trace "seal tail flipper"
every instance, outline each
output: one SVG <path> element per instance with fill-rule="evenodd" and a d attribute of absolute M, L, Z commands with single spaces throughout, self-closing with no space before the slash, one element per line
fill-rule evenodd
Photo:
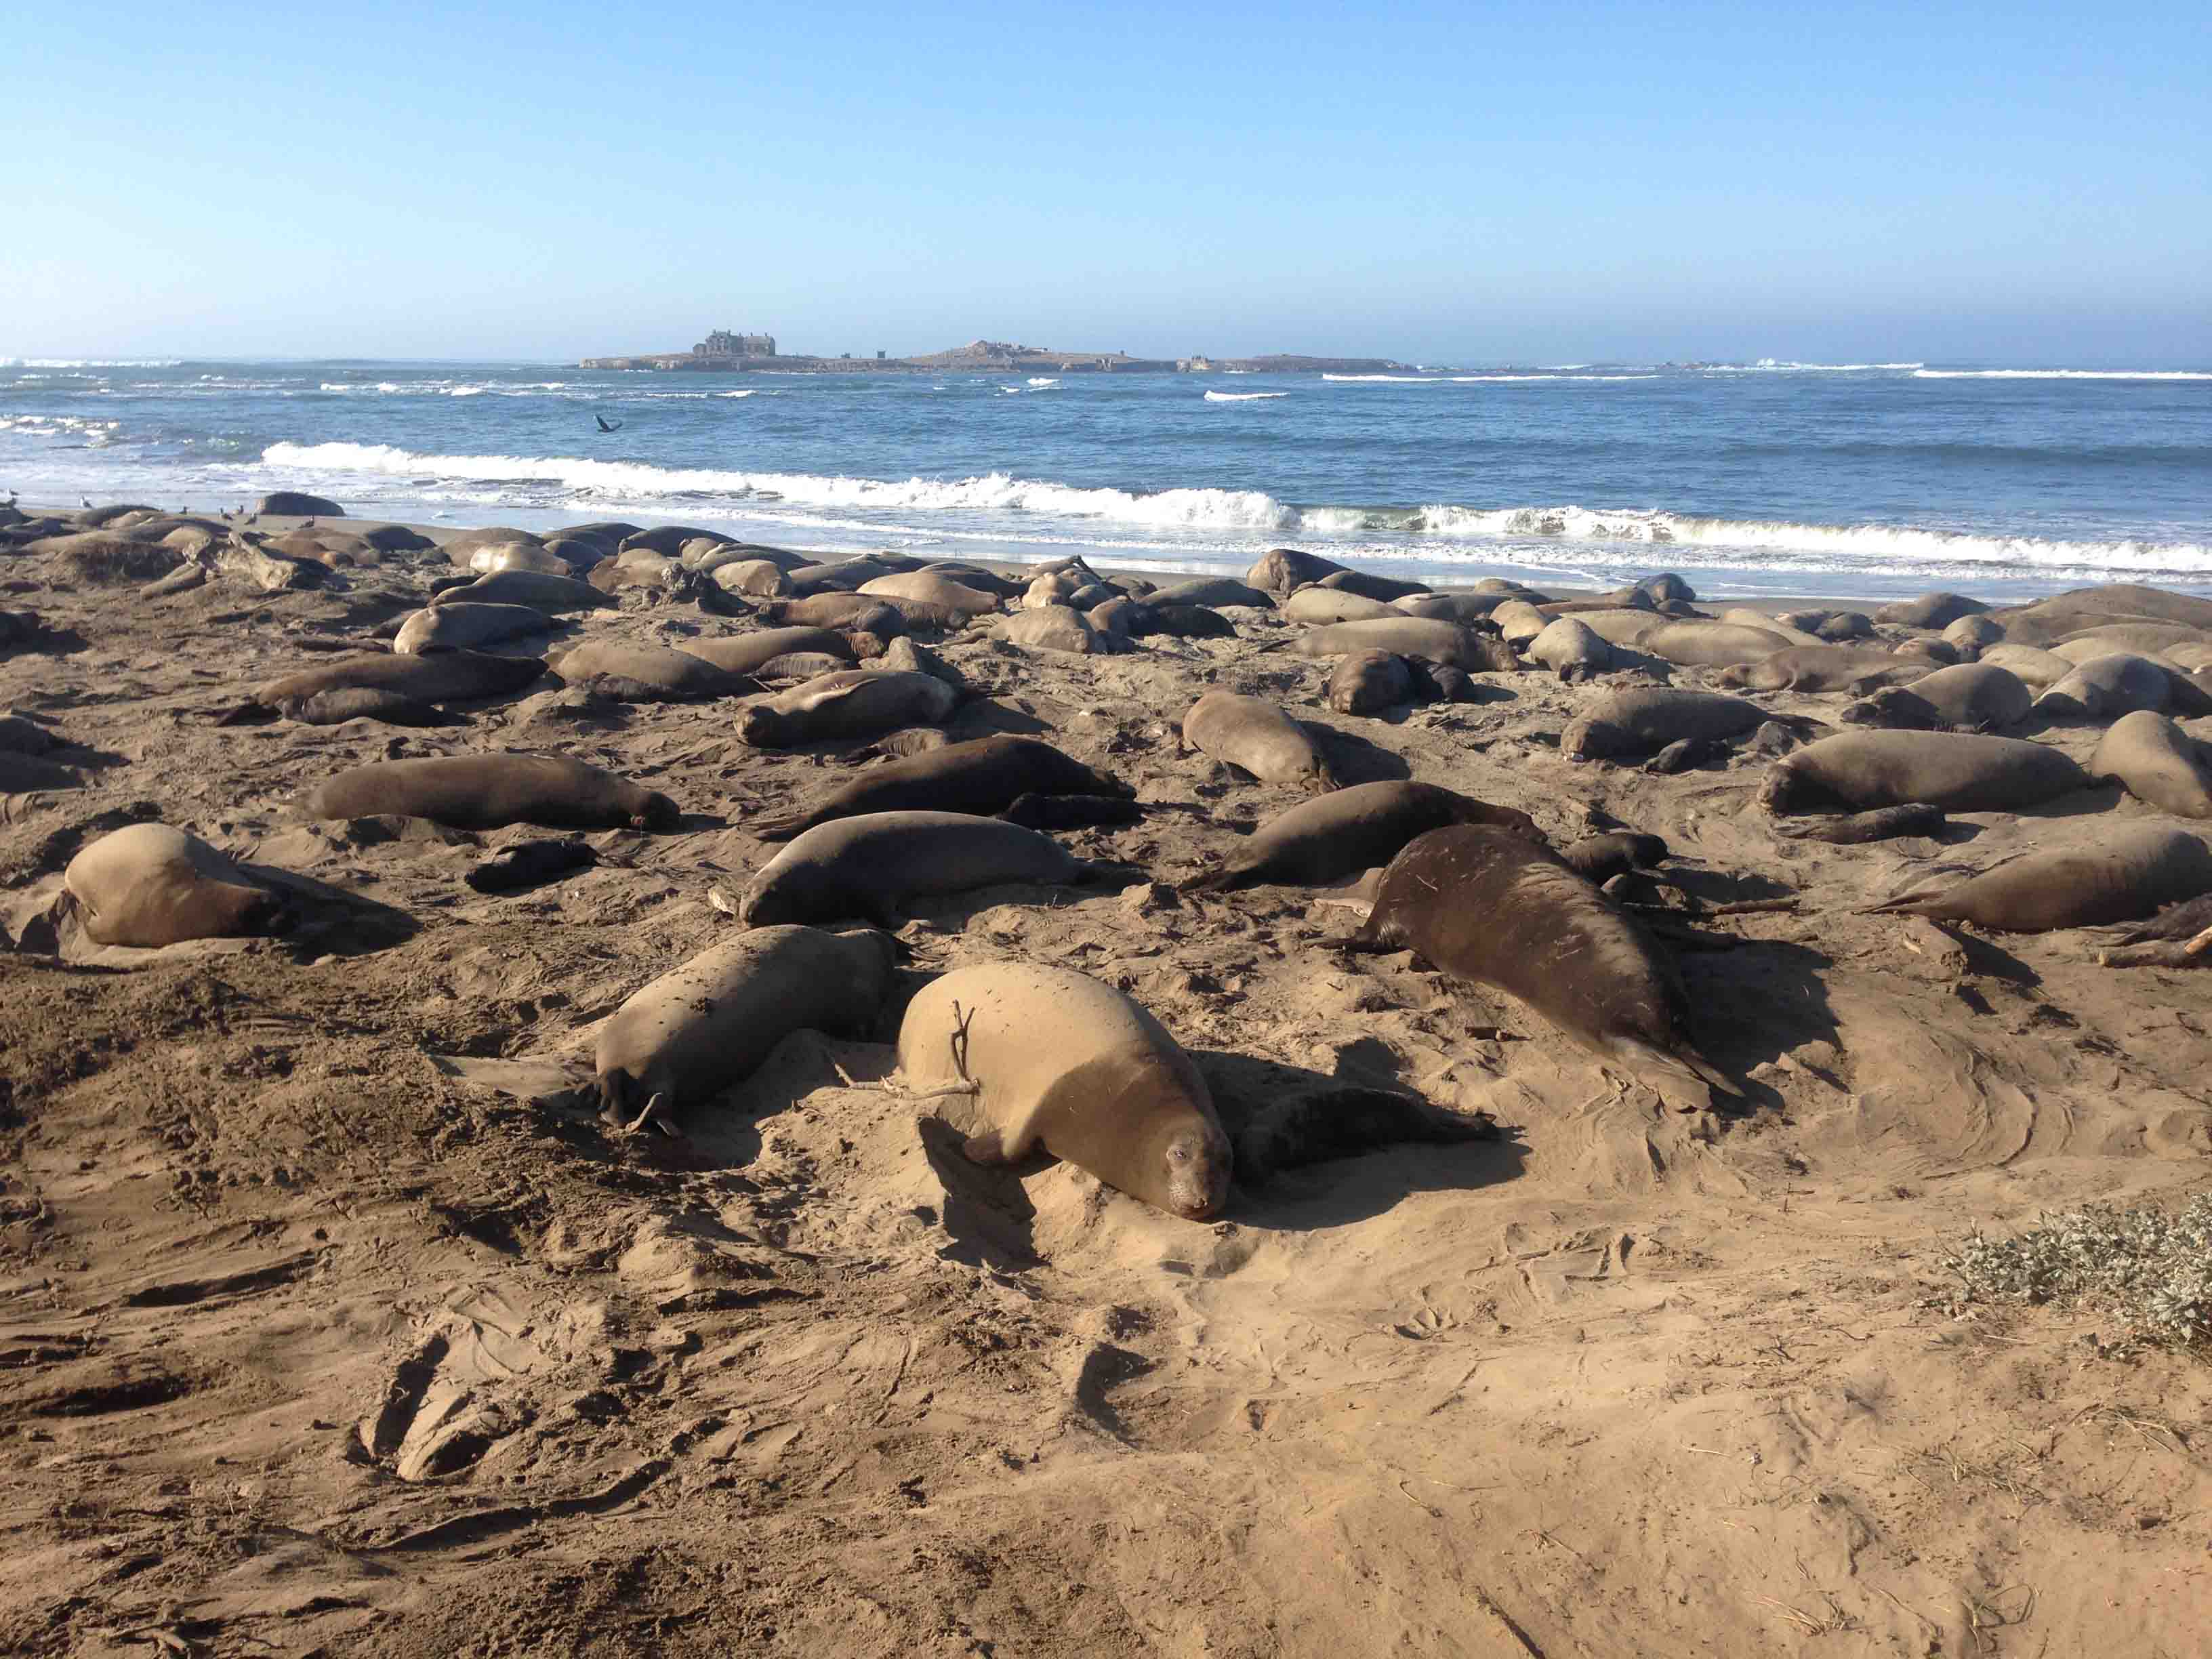
<path fill-rule="evenodd" d="M 1189 877 L 1176 884 L 1176 890 L 1184 893 L 1227 890 L 1242 872 L 1229 864 L 1222 863 Z"/>
<path fill-rule="evenodd" d="M 1858 910 L 1855 914 L 1864 915 L 1917 914 L 1932 915 L 1933 911 L 1928 908 L 1943 897 L 1945 890 L 1929 888 L 1917 890 Z"/>
<path fill-rule="evenodd" d="M 783 817 L 768 819 L 749 826 L 750 833 L 757 838 L 767 841 L 787 841 L 815 825 L 817 820 L 812 813 L 793 813 Z"/>
<path fill-rule="evenodd" d="M 211 713 L 211 724 L 222 726 L 271 723 L 278 717 L 276 710 L 254 700 L 250 699 L 242 702 L 226 706 Z"/>
<path fill-rule="evenodd" d="M 1671 1049 L 1662 1048 L 1640 1037 L 1626 1036 L 1615 1039 L 1613 1046 L 1617 1055 L 1632 1066 L 1658 1072 L 1682 1082 L 1703 1085 L 1714 1091 L 1738 1099 L 1743 1098 L 1743 1090 L 1692 1048 L 1686 1047 Z"/>

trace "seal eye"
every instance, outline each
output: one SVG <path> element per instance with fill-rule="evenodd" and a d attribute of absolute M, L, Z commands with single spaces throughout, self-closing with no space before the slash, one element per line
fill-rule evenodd
<path fill-rule="evenodd" d="M 1177 1143 L 1170 1147 L 1169 1153 L 1170 1160 L 1186 1164 L 1190 1159 L 1191 1152 L 1188 1146 Z"/>

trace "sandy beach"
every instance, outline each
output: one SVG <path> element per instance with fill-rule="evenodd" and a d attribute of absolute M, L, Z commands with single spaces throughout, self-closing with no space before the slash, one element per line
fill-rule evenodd
<path fill-rule="evenodd" d="M 545 1085 L 630 993 L 733 930 L 729 901 L 778 849 L 747 827 L 844 779 L 855 740 L 767 750 L 739 740 L 736 701 L 626 704 L 546 680 L 442 726 L 216 723 L 257 683 L 318 663 L 423 604 L 443 560 L 408 555 L 272 592 L 226 574 L 157 599 L 5 550 L 0 608 L 37 612 L 45 638 L 0 659 L 0 706 L 51 730 L 82 786 L 0 796 L 0 889 L 14 938 L 99 832 L 155 819 L 333 892 L 319 922 L 281 937 L 0 955 L 0 1453 L 8 1471 L 0 1650 L 40 1656 L 171 1653 L 1346 1656 L 2189 1655 L 2212 1624 L 2212 1371 L 2071 1310 L 1957 1304 L 1946 1250 L 2083 1202 L 2173 1202 L 2202 1189 L 2212 1143 L 2212 974 L 2101 966 L 2094 933 L 1999 933 L 1858 913 L 1917 883 L 2169 819 L 2110 784 L 1864 846 L 1784 837 L 1757 799 L 1771 758 L 1746 748 L 1671 775 L 1564 756 L 1559 734 L 1607 687 L 1537 670 L 1478 675 L 1484 700 L 1334 713 L 1327 663 L 1274 649 L 1297 625 L 1238 607 L 1232 638 L 1146 637 L 1126 652 L 1076 656 L 964 634 L 924 641 L 967 687 L 947 735 L 1034 734 L 1134 788 L 1141 821 L 1055 837 L 1116 878 L 915 900 L 896 934 L 909 952 L 873 1041 L 799 1035 L 675 1136 L 629 1135 Z M 1616 825 L 1663 836 L 1674 856 L 1641 890 L 1680 969 L 1704 1055 L 1745 1089 L 1742 1110 L 1686 1110 L 1605 1067 L 1507 994 L 1449 981 L 1405 952 L 1353 957 L 1323 947 L 1358 924 L 1343 894 L 1291 885 L 1176 890 L 1302 796 L 1180 747 L 1184 711 L 1215 689 L 1270 698 L 1307 728 L 1343 784 L 1413 778 L 1528 813 L 1556 846 Z M 893 1083 L 898 1010 L 935 973 L 1011 957 L 1074 969 L 1128 993 L 1174 1034 L 1229 1115 L 1346 1085 L 1407 1091 L 1500 1130 L 1469 1146 L 1392 1145 L 1240 1180 L 1221 1219 L 1181 1221 L 1061 1163 L 977 1167 Z M 485 896 L 462 879 L 490 854 L 548 832 L 301 817 L 300 795 L 354 765 L 509 749 L 576 757 L 674 799 L 673 832 L 591 831 L 595 866 L 520 895 Z M 641 587 L 553 636 L 669 645 L 751 625 Z M 1759 691 L 1773 716 L 1832 726 L 1846 696 Z M 2085 724 L 2034 734 L 2086 763 L 2103 732 Z"/>

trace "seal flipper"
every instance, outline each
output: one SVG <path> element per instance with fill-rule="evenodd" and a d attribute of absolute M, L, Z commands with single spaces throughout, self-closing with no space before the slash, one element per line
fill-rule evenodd
<path fill-rule="evenodd" d="M 1685 1046 L 1673 1050 L 1662 1048 L 1642 1037 L 1626 1036 L 1613 1037 L 1608 1045 L 1614 1056 L 1631 1067 L 1641 1066 L 1659 1072 L 1682 1082 L 1698 1085 L 1733 1098 L 1742 1099 L 1744 1091 L 1694 1050 Z"/>
<path fill-rule="evenodd" d="M 1014 1161 L 1005 1147 L 1002 1131 L 994 1128 L 967 1139 L 962 1145 L 963 1155 L 972 1163 L 987 1167 L 1002 1165 Z"/>

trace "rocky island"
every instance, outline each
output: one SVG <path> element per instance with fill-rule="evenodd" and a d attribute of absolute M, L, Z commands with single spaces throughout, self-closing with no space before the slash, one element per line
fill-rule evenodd
<path fill-rule="evenodd" d="M 716 330 L 686 352 L 592 357 L 580 360 L 580 368 L 603 371 L 842 373 L 1021 373 L 1025 374 L 1266 372 L 1381 373 L 1400 371 L 1407 366 L 1389 359 L 1276 355 L 1245 359 L 1212 359 L 1200 354 L 1179 359 L 1140 358 L 1124 353 L 1057 350 L 980 338 L 967 344 L 927 356 L 892 357 L 879 350 L 871 356 L 781 355 L 774 336 Z"/>

